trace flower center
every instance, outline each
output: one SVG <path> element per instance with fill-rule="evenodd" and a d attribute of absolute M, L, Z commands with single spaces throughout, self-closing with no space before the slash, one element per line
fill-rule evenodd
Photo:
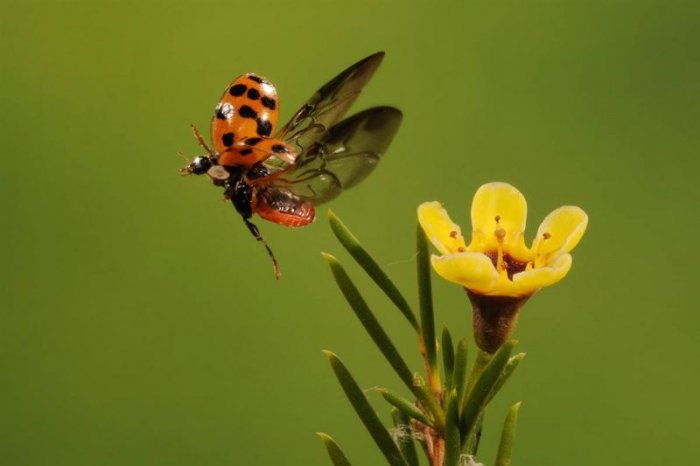
<path fill-rule="evenodd" d="M 496 251 L 485 253 L 491 260 L 499 273 L 506 276 L 511 282 L 514 275 L 527 269 L 529 262 L 525 262 L 517 260 L 503 250 L 503 243 L 507 233 L 505 229 L 500 224 L 500 216 L 495 216 L 496 227 L 494 230 L 494 235 L 498 243 L 498 250 Z"/>
<path fill-rule="evenodd" d="M 484 252 L 489 257 L 496 268 L 499 272 L 503 272 L 507 275 L 508 279 L 512 281 L 512 276 L 527 269 L 528 262 L 519 261 L 508 254 L 500 251 Z"/>

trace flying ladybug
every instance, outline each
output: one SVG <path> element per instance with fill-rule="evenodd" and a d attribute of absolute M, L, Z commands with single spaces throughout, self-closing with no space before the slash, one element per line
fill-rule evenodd
<path fill-rule="evenodd" d="M 193 125 L 193 133 L 207 154 L 196 157 L 180 171 L 182 175 L 207 175 L 215 186 L 223 188 L 224 198 L 231 202 L 254 237 L 263 244 L 272 261 L 276 278 L 280 277 L 278 262 L 256 225 L 250 221 L 254 213 L 271 222 L 290 227 L 303 227 L 315 221 L 315 207 L 331 200 L 360 182 L 375 168 L 397 132 L 402 119 L 401 111 L 392 107 L 373 107 L 341 120 L 378 68 L 385 52 L 377 52 L 350 66 L 320 88 L 294 115 L 288 123 L 276 131 L 280 104 L 275 87 L 263 77 L 250 73 L 237 77 L 226 89 L 215 109 L 211 125 L 212 150 Z"/>

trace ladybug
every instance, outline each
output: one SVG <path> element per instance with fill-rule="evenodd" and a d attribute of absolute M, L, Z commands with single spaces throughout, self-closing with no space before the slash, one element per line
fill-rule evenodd
<path fill-rule="evenodd" d="M 280 277 L 278 262 L 256 225 L 251 222 L 253 214 L 271 222 L 290 227 L 303 227 L 315 220 L 315 207 L 336 198 L 341 192 L 358 184 L 375 168 L 397 132 L 402 120 L 402 111 L 392 107 L 373 107 L 341 120 L 376 71 L 384 57 L 384 52 L 377 52 L 350 66 L 320 88 L 281 129 L 275 131 L 279 116 L 279 101 L 275 87 L 263 77 L 250 73 L 238 77 L 228 86 L 215 108 L 211 126 L 212 150 L 193 125 L 194 136 L 207 153 L 196 157 L 179 171 L 184 175 L 207 175 L 214 185 L 223 189 L 225 199 L 230 201 L 254 237 L 263 244 L 272 261 L 276 278 Z"/>

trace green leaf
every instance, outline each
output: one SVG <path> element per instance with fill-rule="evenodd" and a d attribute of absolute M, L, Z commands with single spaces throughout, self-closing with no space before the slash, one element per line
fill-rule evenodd
<path fill-rule="evenodd" d="M 414 389 L 413 378 L 413 374 L 384 330 L 376 318 L 352 281 L 336 258 L 329 254 L 322 253 L 322 255 L 329 265 L 336 281 L 344 296 L 365 329 L 392 367 L 404 383 L 412 390 Z"/>
<path fill-rule="evenodd" d="M 409 418 L 396 408 L 392 409 L 392 417 L 395 429 L 397 429 L 396 441 L 400 450 L 409 466 L 419 466 L 419 462 L 414 442 L 412 429 Z"/>
<path fill-rule="evenodd" d="M 430 371 L 429 377 L 432 383 L 433 390 L 441 390 L 437 360 L 436 338 L 434 324 L 434 315 L 432 294 L 430 257 L 428 247 L 427 240 L 420 224 L 417 224 L 417 269 L 418 289 L 420 309 L 420 326 L 425 355 Z"/>
<path fill-rule="evenodd" d="M 444 425 L 444 415 L 433 394 L 422 386 L 417 386 L 414 382 L 412 373 L 394 345 L 372 312 L 354 284 L 336 258 L 329 254 L 322 253 L 323 258 L 328 262 L 337 283 L 343 294 L 363 326 L 384 356 L 403 382 L 420 401 L 433 416 L 437 429 Z"/>
<path fill-rule="evenodd" d="M 379 287 L 390 299 L 409 322 L 414 329 L 418 332 L 419 328 L 417 320 L 407 301 L 392 281 L 352 233 L 344 224 L 330 209 L 328 213 L 329 222 L 332 230 L 336 237 L 343 246 Z"/>
<path fill-rule="evenodd" d="M 468 396 L 468 395 L 484 369 L 491 360 L 493 355 L 477 348 L 477 352 L 473 367 L 469 375 L 467 384 L 464 396 Z"/>
<path fill-rule="evenodd" d="M 456 389 L 458 408 L 461 404 L 461 401 L 464 397 L 467 384 L 468 345 L 468 342 L 466 338 L 462 338 L 458 343 L 454 363 L 453 384 Z"/>
<path fill-rule="evenodd" d="M 467 395 L 463 401 L 461 416 L 462 438 L 463 443 L 474 432 L 480 415 L 488 400 L 489 395 L 499 378 L 509 360 L 512 351 L 515 344 L 515 339 L 503 344 L 483 370 L 474 384 L 472 389 Z"/>
<path fill-rule="evenodd" d="M 434 393 L 425 385 L 417 385 L 413 391 L 417 399 L 422 403 L 424 407 L 432 416 L 434 423 L 434 429 L 441 433 L 444 431 L 445 413 L 435 397 Z"/>
<path fill-rule="evenodd" d="M 458 466 L 461 450 L 461 440 L 459 420 L 459 399 L 457 390 L 453 389 L 448 393 L 447 404 L 445 435 L 445 453 L 444 466 Z"/>
<path fill-rule="evenodd" d="M 519 353 L 510 358 L 503 371 L 492 390 L 489 396 L 487 403 L 491 401 L 500 390 L 507 381 L 523 359 L 524 359 L 527 353 Z"/>
<path fill-rule="evenodd" d="M 512 406 L 508 414 L 504 423 L 500 444 L 494 466 L 511 466 L 511 461 L 512 451 L 516 428 L 521 402 L 519 402 Z"/>
<path fill-rule="evenodd" d="M 467 439 L 464 445 L 463 450 L 465 454 L 469 455 L 476 456 L 480 441 L 481 437 L 484 416 L 486 411 L 484 409 L 479 415 L 476 425 L 472 432 Z"/>
<path fill-rule="evenodd" d="M 411 402 L 383 388 L 377 390 L 385 400 L 404 414 L 409 417 L 431 427 L 434 427 L 434 423 L 421 411 Z"/>
<path fill-rule="evenodd" d="M 345 366 L 338 358 L 335 354 L 329 351 L 324 351 L 330 362 L 333 370 L 345 393 L 359 417 L 388 462 L 392 466 L 407 466 L 407 465 L 398 447 L 394 442 L 390 434 L 381 421 L 369 403 L 364 393 Z"/>
<path fill-rule="evenodd" d="M 453 374 L 455 362 L 455 355 L 451 336 L 449 330 L 446 326 L 443 326 L 441 344 L 443 359 L 443 363 L 445 378 L 445 383 L 448 393 L 453 387 Z"/>
<path fill-rule="evenodd" d="M 337 444 L 334 439 L 326 434 L 321 432 L 317 432 L 317 434 L 324 444 L 334 466 L 351 466 L 350 462 L 347 459 L 343 452 Z"/>

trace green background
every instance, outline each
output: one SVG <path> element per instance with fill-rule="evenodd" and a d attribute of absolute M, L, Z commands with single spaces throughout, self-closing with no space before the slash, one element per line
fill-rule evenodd
<path fill-rule="evenodd" d="M 523 399 L 514 465 L 691 464 L 697 457 L 698 329 L 697 296 L 698 152 L 700 145 L 700 6 L 691 1 L 385 2 L 24 2 L 3 0 L 0 18 L 2 165 L 0 172 L 0 462 L 4 465 L 329 465 L 315 431 L 324 430 L 336 438 L 357 466 L 384 462 L 346 401 L 320 349 L 336 350 L 366 389 L 381 384 L 406 393 L 350 312 L 319 253 L 335 252 L 357 280 L 415 369 L 421 368 L 410 327 L 355 266 L 333 238 L 321 208 L 317 224 L 299 231 L 258 222 L 281 262 L 283 279 L 275 283 L 266 254 L 205 179 L 178 177 L 179 150 L 192 157 L 201 151 L 188 130 L 191 122 L 207 130 L 213 107 L 225 86 L 237 75 L 254 70 L 275 82 L 281 97 L 283 121 L 328 78 L 369 53 L 386 49 L 387 59 L 354 108 L 388 103 L 404 110 L 405 121 L 385 160 L 367 181 L 331 204 L 413 301 L 415 207 L 424 200 L 441 200 L 467 231 L 470 197 L 482 182 L 511 181 L 528 197 L 531 236 L 547 212 L 563 204 L 581 205 L 591 217 L 588 231 L 574 254 L 574 268 L 563 282 L 538 294 L 527 304 L 516 334 L 528 357 L 488 413 L 481 460 L 492 465 L 500 425 L 510 403 Z M 467 301 L 459 287 L 435 281 L 437 319 L 458 334 L 470 334 Z M 375 393 L 372 402 L 387 412 Z"/>

